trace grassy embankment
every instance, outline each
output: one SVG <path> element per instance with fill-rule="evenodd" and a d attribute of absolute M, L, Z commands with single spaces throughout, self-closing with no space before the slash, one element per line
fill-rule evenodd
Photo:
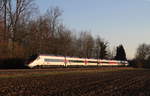
<path fill-rule="evenodd" d="M 1 75 L 0 73 L 0 79 L 9 78 L 13 78 L 28 77 L 34 77 L 45 76 L 56 75 L 60 75 L 75 74 L 83 74 L 87 73 L 85 74 L 90 73 L 88 74 L 93 73 L 93 74 L 96 73 L 111 72 L 126 71 L 142 70 L 146 70 L 147 69 L 143 69 L 127 68 L 110 68 L 106 69 L 108 68 L 104 69 L 99 68 L 95 69 L 81 69 L 73 70 L 69 69 L 68 71 L 68 69 L 64 69 L 60 71 L 59 70 L 53 71 L 50 70 L 44 71 L 43 72 L 41 71 L 45 69 L 36 70 L 38 69 L 34 70 L 36 69 L 30 69 L 34 71 L 30 72 L 28 72 L 22 73 L 21 70 L 17 70 L 19 71 L 14 73 L 12 72 L 14 71 L 10 71 L 13 73 L 7 74 L 4 73 L 4 71 Z M 23 70 L 26 71 L 30 71 L 28 70 Z"/>

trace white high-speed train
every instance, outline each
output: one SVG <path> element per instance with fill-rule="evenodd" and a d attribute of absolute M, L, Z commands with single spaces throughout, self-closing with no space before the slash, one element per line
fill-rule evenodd
<path fill-rule="evenodd" d="M 38 68 L 53 67 L 87 67 L 94 66 L 92 67 L 97 66 L 128 66 L 128 62 L 126 61 L 110 60 L 94 59 L 81 58 L 69 57 L 57 56 L 43 55 L 39 55 L 36 59 L 28 64 L 28 67 L 33 68 L 40 67 Z"/>

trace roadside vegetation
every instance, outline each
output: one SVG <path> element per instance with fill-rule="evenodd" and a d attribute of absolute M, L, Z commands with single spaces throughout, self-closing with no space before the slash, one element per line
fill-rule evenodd
<path fill-rule="evenodd" d="M 141 43 L 137 49 L 137 51 L 134 59 L 130 61 L 130 65 L 134 67 L 143 68 L 150 68 L 150 44 L 147 44 L 143 43 L 142 45 Z"/>

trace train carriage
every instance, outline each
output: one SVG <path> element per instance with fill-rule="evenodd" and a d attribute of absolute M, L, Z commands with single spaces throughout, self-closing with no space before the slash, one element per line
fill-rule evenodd
<path fill-rule="evenodd" d="M 36 59 L 28 65 L 30 68 L 37 66 L 36 67 L 38 66 L 43 67 L 51 67 L 64 66 L 64 57 L 60 56 L 52 56 L 44 55 L 40 55 L 36 58 L 38 59 Z"/>
<path fill-rule="evenodd" d="M 85 59 L 83 58 L 76 58 L 66 57 L 67 62 L 68 60 L 67 65 L 68 67 L 79 66 L 83 66 L 81 67 L 85 66 Z"/>
<path fill-rule="evenodd" d="M 92 67 L 93 66 L 99 66 L 99 64 L 100 64 L 98 59 L 87 59 L 87 66 L 91 67 L 90 66 Z"/>
<path fill-rule="evenodd" d="M 30 68 L 41 67 L 39 68 L 48 67 L 86 67 L 101 66 L 128 66 L 128 62 L 126 61 L 110 60 L 95 59 L 79 58 L 71 57 L 57 56 L 43 55 L 39 55 L 36 59 L 28 64 L 28 65 Z"/>

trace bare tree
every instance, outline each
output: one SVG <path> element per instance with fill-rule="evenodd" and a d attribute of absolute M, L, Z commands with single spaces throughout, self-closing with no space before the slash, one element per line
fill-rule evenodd
<path fill-rule="evenodd" d="M 25 31 L 23 31 L 24 29 L 24 26 L 27 26 L 21 21 L 23 21 L 28 22 L 24 20 L 24 16 L 25 18 L 27 14 L 28 15 L 27 13 L 31 13 L 30 11 L 32 10 L 33 0 L 14 0 L 16 1 L 10 0 L 3 0 L 6 1 L 5 8 L 8 10 L 5 10 L 4 14 L 5 12 L 4 18 L 5 16 L 5 31 L 6 29 L 6 25 L 8 30 L 7 32 L 7 36 L 5 36 L 5 38 L 7 37 L 7 41 L 9 41 L 9 45 L 11 50 L 12 50 L 12 56 L 16 54 L 17 53 L 13 50 L 15 50 L 14 47 L 15 49 L 15 44 L 20 44 L 20 41 L 22 41 L 21 39 L 25 36 L 23 35 Z M 22 25 L 23 25 L 24 25 L 23 27 Z M 21 44 L 20 46 L 22 46 Z"/>
<path fill-rule="evenodd" d="M 55 35 L 55 50 L 56 54 L 55 52 L 56 55 L 61 55 L 65 57 L 66 59 L 66 56 L 72 56 L 73 51 L 72 48 L 73 43 L 72 38 L 72 32 L 68 29 L 62 24 L 58 27 L 57 31 L 58 30 L 56 34 Z M 66 65 L 66 62 L 65 63 Z"/>
<path fill-rule="evenodd" d="M 137 50 L 134 61 L 136 63 L 132 66 L 141 67 L 150 67 L 150 62 L 149 64 L 150 58 L 150 45 L 148 44 L 142 43 L 144 44 L 139 45 L 139 48 L 138 46 Z"/>
<path fill-rule="evenodd" d="M 38 31 L 38 27 L 37 29 L 38 25 L 37 21 L 30 21 L 30 23 L 28 25 L 28 34 L 25 39 L 26 39 L 26 41 L 25 45 L 28 45 L 27 49 L 26 47 L 29 56 L 33 55 L 34 54 L 38 54 L 38 48 L 39 50 L 38 45 L 40 37 L 39 39 L 40 34 L 39 36 Z"/>
<path fill-rule="evenodd" d="M 48 28 L 48 35 L 46 35 L 50 37 L 48 37 L 49 39 L 49 49 L 52 55 L 53 54 L 58 54 L 58 49 L 57 51 L 58 44 L 57 46 L 58 42 L 58 37 L 57 39 L 58 33 L 61 33 L 59 32 L 64 30 L 61 30 L 65 28 L 59 26 L 61 26 L 62 25 L 60 21 L 60 19 L 59 19 L 62 14 L 62 11 L 58 8 L 60 7 L 51 7 L 53 8 L 49 8 L 46 13 L 45 16 L 44 16 L 47 22 Z"/>
<path fill-rule="evenodd" d="M 2 21 L 0 17 L 0 42 L 3 42 L 4 40 L 4 25 L 3 22 L 4 24 L 3 19 Z"/>
<path fill-rule="evenodd" d="M 105 41 L 99 37 L 97 37 L 96 40 L 96 48 L 97 52 L 96 50 L 97 56 L 99 59 L 107 59 L 108 53 L 108 49 L 107 51 L 108 46 L 108 42 Z"/>
<path fill-rule="evenodd" d="M 6 16 L 7 14 L 7 1 L 9 0 L 1 0 L 0 3 L 0 21 L 2 25 L 2 22 L 4 26 L 3 35 L 3 39 L 1 40 L 6 41 L 6 37 L 7 25 L 6 26 L 7 22 L 6 24 L 7 20 Z"/>
<path fill-rule="evenodd" d="M 62 15 L 62 11 L 58 8 L 60 7 L 51 7 L 53 8 L 49 8 L 47 11 L 46 15 L 45 16 L 48 22 L 48 23 L 50 30 L 49 30 L 53 38 L 57 30 L 60 23 L 59 17 Z"/>
<path fill-rule="evenodd" d="M 10 37 L 12 41 L 12 42 L 16 42 L 17 40 L 18 29 L 19 23 L 20 23 L 22 18 L 25 14 L 26 13 L 31 13 L 28 11 L 31 11 L 32 7 L 31 7 L 33 4 L 33 0 L 16 0 L 14 5 L 12 0 L 8 0 L 7 12 L 8 16 L 8 25 L 10 33 Z"/>
<path fill-rule="evenodd" d="M 57 7 L 53 8 L 52 8 L 47 11 L 46 14 L 41 16 L 35 20 L 30 22 L 29 27 L 28 25 L 29 29 L 29 35 L 27 37 L 28 39 L 27 40 L 30 46 L 31 47 L 29 51 L 31 51 L 31 49 L 33 49 L 33 53 L 36 54 L 56 54 L 54 55 L 61 53 L 60 55 L 62 54 L 58 49 L 58 48 L 60 49 L 58 44 L 60 44 L 61 40 L 59 42 L 59 38 L 61 38 L 60 33 L 65 35 L 66 34 L 64 30 L 66 30 L 66 28 L 60 23 L 59 16 L 61 16 L 61 12 L 59 8 Z M 29 53 L 32 54 L 32 52 Z M 36 47 L 36 51 L 35 49 Z M 62 26 L 64 27 L 61 27 Z"/>
<path fill-rule="evenodd" d="M 4 5 L 4 0 L 0 0 L 0 16 L 2 16 Z"/>
<path fill-rule="evenodd" d="M 142 60 L 147 60 L 145 59 L 149 58 L 150 54 L 150 45 L 146 44 L 143 44 L 139 45 L 138 49 L 137 47 L 136 58 Z"/>
<path fill-rule="evenodd" d="M 79 39 L 77 40 L 78 44 L 77 42 L 79 53 L 79 57 L 84 57 L 88 58 L 92 57 L 92 53 L 94 46 L 94 40 L 90 33 L 85 31 L 86 32 L 81 32 L 80 35 Z"/>

